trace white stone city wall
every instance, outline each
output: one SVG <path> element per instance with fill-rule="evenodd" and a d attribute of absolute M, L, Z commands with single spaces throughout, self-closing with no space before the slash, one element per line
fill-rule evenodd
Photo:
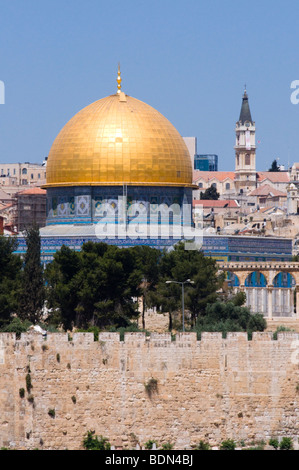
<path fill-rule="evenodd" d="M 109 439 L 112 445 L 132 449 L 138 441 L 141 446 L 150 439 L 163 443 L 172 442 L 177 450 L 189 449 L 203 439 L 216 446 L 226 439 L 250 441 L 267 440 L 272 437 L 291 437 L 298 443 L 299 401 L 299 335 L 295 333 L 281 333 L 276 341 L 270 333 L 255 333 L 251 342 L 244 333 L 232 333 L 224 340 L 219 333 L 205 333 L 198 342 L 194 333 L 179 334 L 173 342 L 170 334 L 153 334 L 149 337 L 138 333 L 126 334 L 124 343 L 116 333 L 101 333 L 98 342 L 94 342 L 92 333 L 75 333 L 70 341 L 67 334 L 49 334 L 47 339 L 36 333 L 23 334 L 18 341 L 13 333 L 0 335 L 0 447 L 14 447 L 18 449 L 81 449 L 84 434 L 91 429 Z M 157 380 L 157 390 L 149 397 L 145 386 L 151 378 Z M 33 388 L 30 394 L 26 391 L 26 376 L 29 372 Z M 21 398 L 18 391 L 25 388 L 25 397 Z M 55 416 L 49 416 L 49 410 L 55 410 Z"/>

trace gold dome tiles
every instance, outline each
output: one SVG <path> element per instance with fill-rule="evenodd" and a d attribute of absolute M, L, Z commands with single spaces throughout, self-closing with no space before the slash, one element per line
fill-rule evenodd
<path fill-rule="evenodd" d="M 190 156 L 184 141 L 177 131 L 169 121 L 157 111 L 148 105 L 127 95 L 125 101 L 120 101 L 119 95 L 112 95 L 87 106 L 72 118 L 61 131 L 54 142 L 49 154 L 47 168 L 47 187 L 83 185 L 119 185 L 125 183 L 129 185 L 158 185 L 192 187 L 192 168 Z"/>

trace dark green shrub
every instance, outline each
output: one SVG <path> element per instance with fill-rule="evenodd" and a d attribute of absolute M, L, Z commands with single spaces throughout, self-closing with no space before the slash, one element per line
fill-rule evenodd
<path fill-rule="evenodd" d="M 284 437 L 281 441 L 279 446 L 280 450 L 293 450 L 293 444 L 292 439 L 288 437 Z"/>
<path fill-rule="evenodd" d="M 20 388 L 19 390 L 19 394 L 20 398 L 24 398 L 25 394 L 25 392 L 24 388 Z"/>
<path fill-rule="evenodd" d="M 16 338 L 20 340 L 21 334 L 22 333 L 27 332 L 27 331 L 31 325 L 31 322 L 27 320 L 22 321 L 17 317 L 15 317 L 8 325 L 4 326 L 1 330 L 1 332 L 14 333 L 16 333 Z"/>
<path fill-rule="evenodd" d="M 162 444 L 162 450 L 172 450 L 174 446 L 174 445 L 169 442 Z"/>
<path fill-rule="evenodd" d="M 55 409 L 49 409 L 48 414 L 50 416 L 53 418 L 55 418 L 56 414 Z"/>
<path fill-rule="evenodd" d="M 26 376 L 26 388 L 28 393 L 30 393 L 32 388 L 33 388 L 31 378 L 31 376 L 29 372 Z"/>
<path fill-rule="evenodd" d="M 85 436 L 83 440 L 83 447 L 87 450 L 110 450 L 111 446 L 107 438 L 102 437 L 101 435 L 99 439 L 95 434 L 95 431 L 88 431 Z"/>
<path fill-rule="evenodd" d="M 146 442 L 145 445 L 145 449 L 148 450 L 152 450 L 154 444 L 156 444 L 157 449 L 158 447 L 158 442 L 154 440 L 150 440 Z"/>
<path fill-rule="evenodd" d="M 248 336 L 252 337 L 253 332 L 259 331 L 261 332 L 265 330 L 267 325 L 265 318 L 260 314 L 252 314 L 248 308 L 239 305 L 235 305 L 232 301 L 228 302 L 222 302 L 218 301 L 207 305 L 205 315 L 198 317 L 195 329 L 197 333 L 198 339 L 200 339 L 203 332 L 221 332 L 223 337 L 226 338 L 229 332 L 247 332 Z"/>
<path fill-rule="evenodd" d="M 209 444 L 203 441 L 200 441 L 196 448 L 195 449 L 195 450 L 199 450 L 204 451 L 211 450 L 211 448 Z"/>
<path fill-rule="evenodd" d="M 78 329 L 78 332 L 87 333 L 93 333 L 94 335 L 94 340 L 96 343 L 99 339 L 99 334 L 101 331 L 100 327 L 92 326 L 86 329 Z"/>
<path fill-rule="evenodd" d="M 291 329 L 282 325 L 280 326 L 278 326 L 276 330 L 273 334 L 273 339 L 276 340 L 277 340 L 278 336 L 279 333 L 284 332 L 293 332 L 295 331 Z"/>
<path fill-rule="evenodd" d="M 279 446 L 279 443 L 278 439 L 274 438 L 271 438 L 269 441 L 269 445 L 273 447 L 276 451 L 277 450 Z"/>
<path fill-rule="evenodd" d="M 152 378 L 145 384 L 145 388 L 146 392 L 150 398 L 151 398 L 153 394 L 158 392 L 158 382 L 156 379 Z"/>
<path fill-rule="evenodd" d="M 226 450 L 230 451 L 235 450 L 236 446 L 236 444 L 232 439 L 228 439 L 228 440 L 222 442 L 220 448 L 220 450 Z"/>

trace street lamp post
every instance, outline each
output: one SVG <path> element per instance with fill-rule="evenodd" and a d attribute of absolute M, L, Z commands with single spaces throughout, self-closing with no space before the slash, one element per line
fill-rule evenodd
<path fill-rule="evenodd" d="M 185 332 L 185 320 L 184 303 L 184 288 L 185 284 L 194 284 L 194 281 L 193 281 L 189 279 L 183 282 L 175 281 L 166 281 L 166 284 L 172 284 L 172 283 L 181 285 L 182 287 L 182 316 L 183 328 L 183 332 Z"/>

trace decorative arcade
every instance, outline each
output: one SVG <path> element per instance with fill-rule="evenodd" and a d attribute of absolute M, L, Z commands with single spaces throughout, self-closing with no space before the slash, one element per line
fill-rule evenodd
<path fill-rule="evenodd" d="M 246 293 L 246 305 L 250 307 L 252 312 L 261 313 L 270 320 L 276 317 L 282 317 L 299 319 L 299 262 L 234 262 L 224 263 L 218 262 L 219 270 L 227 273 L 228 286 Z"/>

